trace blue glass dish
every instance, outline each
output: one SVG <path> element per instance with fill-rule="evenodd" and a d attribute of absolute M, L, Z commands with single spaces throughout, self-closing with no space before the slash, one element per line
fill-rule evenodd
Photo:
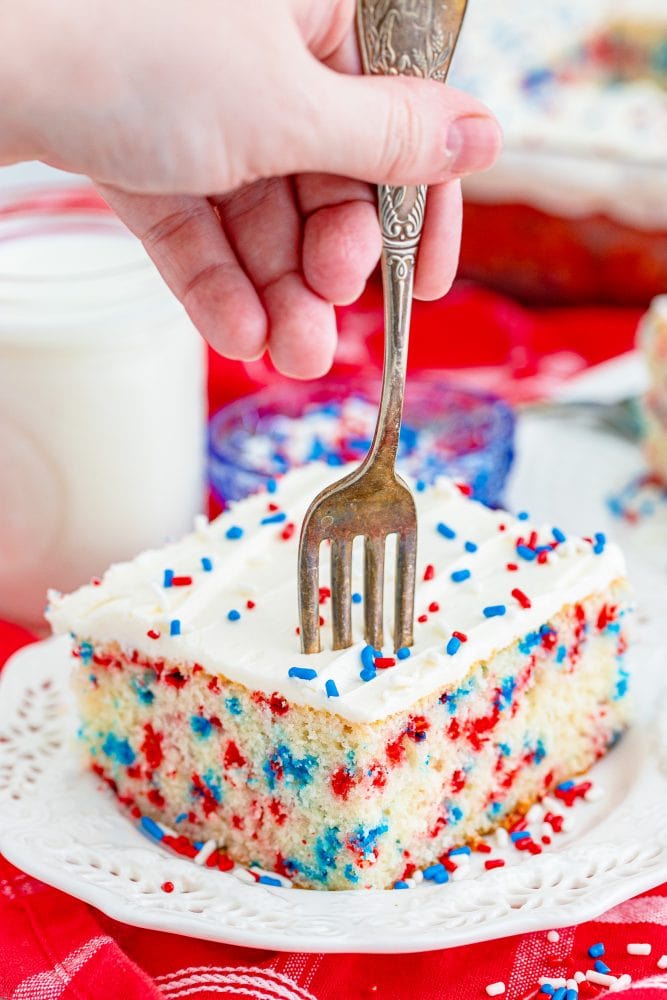
<path fill-rule="evenodd" d="M 333 466 L 361 460 L 368 450 L 375 422 L 380 389 L 379 378 L 341 382 L 324 379 L 316 384 L 292 383 L 271 386 L 224 407 L 212 417 L 209 427 L 209 479 L 220 501 L 238 500 L 265 487 L 268 481 L 305 462 L 319 460 Z M 490 506 L 498 506 L 513 457 L 515 420 L 511 408 L 498 397 L 450 385 L 437 375 L 408 377 L 398 463 L 399 470 L 416 480 L 429 484 L 442 474 L 470 485 L 474 497 Z"/>

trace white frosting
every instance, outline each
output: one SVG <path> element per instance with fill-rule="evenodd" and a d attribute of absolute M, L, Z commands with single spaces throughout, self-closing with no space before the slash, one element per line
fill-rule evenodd
<path fill-rule="evenodd" d="M 559 71 L 567 68 L 577 47 L 616 19 L 626 17 L 663 25 L 667 36 L 667 7 L 663 0 L 643 0 L 641 8 L 614 0 L 587 0 L 573 4 L 570 0 L 515 0 L 509 5 L 503 0 L 478 0 L 470 4 L 449 80 L 484 100 L 498 116 L 505 134 L 505 151 L 492 171 L 466 179 L 466 192 L 473 200 L 529 203 L 567 218 L 602 212 L 643 229 L 664 229 L 667 221 L 667 92 L 647 79 L 612 85 L 603 79 L 588 79 L 576 69 L 567 76 Z M 556 72 L 538 87 L 524 86 L 526 75 L 539 69 Z"/>
<path fill-rule="evenodd" d="M 588 542 L 570 537 L 541 564 L 516 558 L 516 538 L 530 535 L 533 525 L 467 499 L 446 479 L 416 496 L 419 521 L 416 614 L 428 613 L 428 621 L 415 624 L 415 644 L 409 656 L 367 681 L 360 679 L 362 642 L 336 653 L 331 649 L 330 602 L 323 604 L 322 653 L 302 655 L 295 629 L 298 620 L 296 586 L 298 527 L 308 504 L 323 486 L 345 472 L 315 463 L 284 476 L 275 495 L 261 494 L 241 501 L 210 524 L 203 519 L 193 534 L 160 550 L 144 552 L 132 562 L 112 566 L 99 586 L 86 586 L 66 597 L 51 593 L 48 617 L 54 629 L 103 643 L 116 640 L 125 650 L 137 649 L 148 656 L 200 663 L 207 670 L 268 694 L 278 691 L 293 701 L 333 712 L 354 722 L 371 722 L 389 716 L 446 685 L 455 685 L 477 661 L 486 660 L 550 618 L 565 605 L 602 591 L 626 572 L 619 548 L 608 543 L 597 556 Z M 281 538 L 284 523 L 260 524 L 272 501 L 298 526 L 289 541 Z M 163 587 L 164 569 L 194 578 L 191 586 Z M 291 666 L 315 668 L 318 678 L 309 681 L 287 677 Z M 455 629 L 468 636 L 455 655 L 448 655 L 445 648 Z M 362 636 L 363 604 L 353 605 L 354 636 Z M 517 586 L 532 600 L 532 607 L 525 611 L 510 593 Z M 361 591 L 362 559 L 356 557 L 353 568 L 353 591 Z M 387 559 L 386 609 L 391 607 L 393 560 Z M 487 619 L 482 612 L 486 606 L 505 604 L 506 615 Z M 472 576 L 462 584 L 451 581 L 453 570 L 468 568 Z M 341 696 L 329 699 L 324 688 L 327 679 L 333 679 Z M 329 583 L 325 544 L 322 548 L 321 584 Z M 553 541 L 551 526 L 538 529 L 540 545 Z M 442 522 L 457 532 L 454 539 L 445 538 L 436 528 Z M 225 537 L 231 525 L 243 528 L 243 536 L 235 541 Z M 183 634 L 171 638 L 168 622 L 178 618 Z M 423 581 L 427 563 L 435 567 L 434 579 Z M 203 572 L 201 558 L 212 559 L 213 571 Z M 474 554 L 464 550 L 466 540 L 479 546 Z M 229 609 L 238 609 L 240 620 L 227 620 Z M 431 601 L 440 604 L 438 613 L 426 612 Z M 519 564 L 518 573 L 506 570 L 507 562 Z M 149 629 L 161 632 L 157 640 L 146 636 Z M 248 598 L 256 603 L 252 610 L 245 609 Z"/>

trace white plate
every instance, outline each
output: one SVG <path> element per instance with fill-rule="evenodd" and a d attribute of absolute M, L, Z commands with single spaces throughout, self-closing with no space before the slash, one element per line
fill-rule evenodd
<path fill-rule="evenodd" d="M 667 575 L 667 510 L 663 517 L 628 534 L 630 563 L 638 594 L 640 637 L 632 652 L 638 722 L 608 757 L 593 769 L 593 779 L 607 792 L 595 804 L 581 804 L 571 811 L 572 830 L 557 838 L 551 850 L 535 858 L 513 850 L 506 868 L 485 872 L 478 857 L 468 879 L 439 886 L 429 883 L 408 891 L 327 892 L 277 888 L 243 882 L 233 874 L 201 868 L 148 840 L 119 812 L 110 793 L 80 769 L 74 748 L 75 716 L 67 682 L 66 643 L 53 639 L 21 651 L 7 664 L 0 687 L 0 849 L 13 864 L 126 923 L 214 940 L 261 948 L 327 952 L 407 952 L 443 948 L 588 920 L 631 896 L 667 880 L 667 714 L 665 700 L 667 646 L 662 636 Z M 534 514 L 583 531 L 613 528 L 602 500 L 641 467 L 639 456 L 632 446 L 578 426 L 533 419 L 521 424 L 517 465 L 509 493 Z M 170 895 L 160 889 L 166 880 L 175 884 Z M 663 542 L 658 555 L 655 538 Z"/>

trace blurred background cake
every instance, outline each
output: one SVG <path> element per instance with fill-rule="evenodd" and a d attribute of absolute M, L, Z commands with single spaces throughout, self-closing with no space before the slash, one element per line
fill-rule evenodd
<path fill-rule="evenodd" d="M 638 336 L 639 346 L 643 353 L 649 370 L 649 386 L 644 398 L 644 419 L 645 425 L 644 448 L 650 472 L 660 483 L 667 487 L 667 294 L 656 298 L 640 324 Z"/>
<path fill-rule="evenodd" d="M 470 5 L 451 80 L 454 84 L 479 96 L 491 106 L 503 125 L 506 148 L 493 170 L 465 181 L 466 212 L 462 253 L 462 273 L 527 299 L 558 302 L 598 301 L 642 304 L 667 288 L 667 4 L 662 0 L 543 0 L 538 5 L 531 0 L 479 0 Z"/>

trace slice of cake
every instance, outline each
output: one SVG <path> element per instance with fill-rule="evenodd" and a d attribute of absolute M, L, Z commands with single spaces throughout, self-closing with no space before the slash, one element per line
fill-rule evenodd
<path fill-rule="evenodd" d="M 74 679 L 81 717 L 80 737 L 88 765 L 109 783 L 124 806 L 164 843 L 193 855 L 203 846 L 208 865 L 255 864 L 291 877 L 297 886 L 333 889 L 389 887 L 437 861 L 450 847 L 473 841 L 500 824 L 510 825 L 543 793 L 590 766 L 613 743 L 626 725 L 625 615 L 627 602 L 622 555 L 601 534 L 585 540 L 480 505 L 447 480 L 417 492 L 419 539 L 415 647 L 375 650 L 361 643 L 341 651 L 331 651 L 329 576 L 321 578 L 322 653 L 301 655 L 297 633 L 296 558 L 300 521 L 311 498 L 342 471 L 315 464 L 289 473 L 266 493 L 248 498 L 182 540 L 110 568 L 103 578 L 66 597 L 51 593 L 48 617 L 55 631 L 73 633 Z M 362 636 L 361 559 L 353 572 L 354 635 Z M 439 881 L 448 876 L 445 867 L 436 865 Z"/>
<path fill-rule="evenodd" d="M 644 444 L 646 457 L 651 471 L 663 484 L 667 485 L 667 294 L 654 299 L 649 310 L 641 322 L 638 333 L 639 348 L 643 351 L 649 368 L 650 386 L 644 398 L 645 435 Z"/>

